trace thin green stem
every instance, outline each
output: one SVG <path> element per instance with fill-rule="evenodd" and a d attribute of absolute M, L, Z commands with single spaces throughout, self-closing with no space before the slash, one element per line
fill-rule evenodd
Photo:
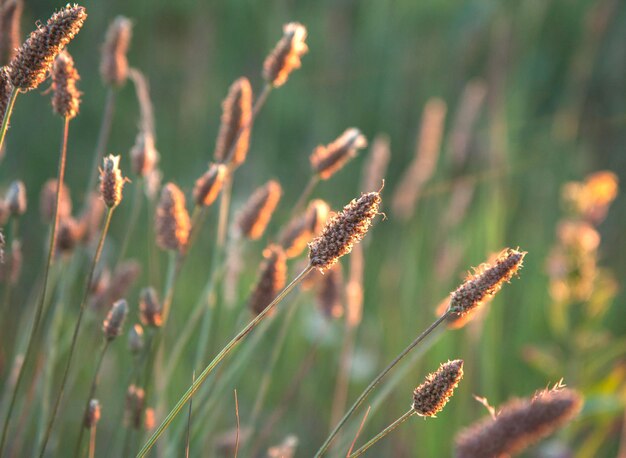
<path fill-rule="evenodd" d="M 389 372 L 416 346 L 445 320 L 450 312 L 447 311 L 439 317 L 408 346 L 386 367 L 382 371 L 361 394 L 340 421 L 316 453 L 315 458 L 321 457 L 328 448 L 339 431 L 349 418 Z"/>
<path fill-rule="evenodd" d="M 401 424 L 407 420 L 412 416 L 416 414 L 416 410 L 411 409 L 375 436 L 355 452 L 349 455 L 349 458 L 354 458 L 362 455 L 373 445 L 395 429 Z"/>
<path fill-rule="evenodd" d="M 3 116 L 2 125 L 0 132 L 0 150 L 3 147 L 7 129 L 8 129 L 9 121 L 11 116 L 15 101 L 19 92 L 18 88 L 13 87 L 9 97 L 5 112 Z"/>
<path fill-rule="evenodd" d="M 313 191 L 319 182 L 319 175 L 316 174 L 312 175 L 293 208 L 292 213 L 293 215 L 297 215 L 303 210 L 306 203 Z"/>
<path fill-rule="evenodd" d="M 37 333 L 43 313 L 50 269 L 53 261 L 53 256 L 56 243 L 56 235 L 59 219 L 59 215 L 58 211 L 59 207 L 61 191 L 64 181 L 67 150 L 67 146 L 69 125 L 69 118 L 65 117 L 64 123 L 60 155 L 58 166 L 58 172 L 55 208 L 55 214 L 50 232 L 48 248 L 48 255 L 45 267 L 41 295 L 35 313 L 23 362 L 20 368 L 5 418 L 0 446 L 0 457 L 2 456 L 7 436 L 8 428 L 18 392 L 24 375 L 27 362 L 35 348 L 35 344 Z M 8 107 L 5 116 L 5 124 L 10 116 L 10 111 Z M 13 103 L 17 93 L 12 93 Z M 10 102 L 9 106 L 13 106 Z"/>
<path fill-rule="evenodd" d="M 75 351 L 78 338 L 79 331 L 93 278 L 96 267 L 103 249 L 104 243 L 110 224 L 114 208 L 108 208 L 104 227 L 101 234 L 85 285 L 84 291 L 80 306 L 76 323 L 73 334 L 68 357 L 63 374 L 60 387 L 51 415 L 46 431 L 43 442 L 40 447 L 39 458 L 43 457 L 56 417 L 64 391 L 71 365 L 73 355 Z"/>
<path fill-rule="evenodd" d="M 246 337 L 288 294 L 313 268 L 309 265 L 288 285 L 283 289 L 269 305 L 246 326 L 218 353 L 178 402 L 162 423 L 156 430 L 139 452 L 137 456 L 139 458 L 144 457 L 171 423 L 181 410 L 203 383 L 215 368 L 237 345 L 243 341 Z"/>
<path fill-rule="evenodd" d="M 116 92 L 114 88 L 109 88 L 106 97 L 102 121 L 99 132 L 95 151 L 91 168 L 91 172 L 86 191 L 84 205 L 88 205 L 89 200 L 88 198 L 96 183 L 98 167 L 101 162 L 107 146 L 111 130 L 115 104 Z"/>

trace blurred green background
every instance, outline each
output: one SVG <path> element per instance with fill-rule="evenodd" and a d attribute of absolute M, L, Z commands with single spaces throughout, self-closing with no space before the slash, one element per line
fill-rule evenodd
<path fill-rule="evenodd" d="M 256 92 L 262 88 L 262 61 L 280 37 L 282 24 L 295 20 L 307 25 L 309 52 L 284 87 L 274 90 L 255 124 L 248 159 L 235 177 L 233 210 L 239 208 L 253 189 L 274 177 L 282 184 L 285 194 L 265 238 L 246 249 L 246 269 L 239 286 L 242 301 L 253 283 L 263 247 L 283 223 L 309 175 L 308 156 L 316 145 L 329 143 L 348 127 L 358 126 L 370 141 L 381 132 L 390 136 L 392 156 L 383 193 L 387 217 L 379 219 L 367 237 L 363 324 L 359 327 L 349 399 L 354 399 L 372 377 L 434 319 L 434 307 L 463 279 L 464 273 L 507 245 L 529 251 L 519 280 L 513 280 L 493 302 L 481 328 L 447 331 L 399 382 L 382 410 L 371 413 L 360 443 L 408 409 L 413 388 L 443 360 L 465 358 L 467 375 L 450 405 L 435 420 L 414 419 L 372 450 L 371 456 L 449 456 L 454 432 L 487 412 L 471 396 L 485 396 L 496 407 L 510 397 L 527 395 L 564 377 L 568 385 L 585 390 L 590 400 L 574 429 L 561 438 L 582 456 L 615 456 L 619 442 L 626 385 L 616 372 L 626 356 L 623 290 L 594 331 L 609 337 L 596 353 L 613 352 L 603 369 L 608 379 L 586 380 L 587 365 L 566 365 L 578 356 L 566 350 L 554 353 L 569 372 L 549 375 L 523 357 L 529 346 L 549 350 L 562 343 L 548 324 L 550 296 L 545 261 L 556 238 L 555 227 L 563 212 L 559 205 L 561 185 L 596 170 L 611 169 L 624 181 L 626 167 L 626 4 L 618 0 L 472 1 L 270 1 L 112 0 L 83 2 L 89 14 L 85 27 L 69 47 L 81 76 L 80 88 L 84 93 L 80 115 L 71 123 L 67 180 L 77 207 L 87 182 L 106 93 L 98 74 L 99 51 L 108 23 L 119 13 L 135 21 L 129 63 L 146 74 L 155 108 L 157 145 L 165 181 L 176 181 L 190 198 L 193 183 L 212 157 L 224 95 L 237 76 L 248 76 Z M 269 417 L 311 345 L 326 326 L 331 328 L 313 367 L 271 437 L 269 446 L 293 432 L 300 440 L 299 456 L 310 456 L 327 434 L 343 327 L 340 323 L 326 324 L 316 319 L 307 300 L 288 336 L 262 417 Z M 25 269 L 16 297 L 25 300 L 38 273 L 45 231 L 36 209 L 41 183 L 55 175 L 62 122 L 51 111 L 46 83 L 38 90 L 18 98 L 7 140 L 7 154 L 0 170 L 1 184 L 20 177 L 27 185 L 30 207 L 23 226 Z M 394 217 L 391 207 L 393 192 L 414 153 L 423 107 L 428 99 L 439 96 L 447 105 L 445 133 L 449 132 L 466 84 L 475 78 L 484 81 L 488 94 L 473 133 L 467 167 L 458 172 L 451 164 L 449 136 L 445 135 L 436 172 L 421 194 L 414 217 L 406 223 Z M 200 431 L 193 441 L 196 456 L 209 456 L 215 433 L 234 427 L 233 387 L 238 389 L 242 424 L 254 401 L 255 384 L 270 352 L 273 333 L 268 334 L 242 374 L 226 390 L 214 431 Z M 217 212 L 213 211 L 178 287 L 168 340 L 174 341 L 205 282 Z M 599 229 L 602 237 L 598 261 L 620 280 L 626 274 L 625 207 L 621 193 Z M 119 93 L 109 151 L 122 154 L 123 168 L 129 170 L 128 154 L 138 128 L 138 106 L 130 82 Z M 115 386 L 130 363 L 120 342 L 103 377 L 103 418 L 99 432 L 102 449 L 119 422 L 107 417 L 108 404 L 120 402 L 124 387 Z M 315 192 L 337 209 L 358 194 L 365 151 Z M 457 227 L 443 234 L 440 221 L 459 175 L 476 178 L 476 190 L 467 215 Z M 26 0 L 22 26 L 26 34 L 37 20 L 43 21 L 62 3 Z M 131 199 L 127 197 L 115 216 L 105 258 L 112 259 L 125 231 Z M 191 379 L 193 346 L 169 387 L 170 407 Z M 457 258 L 453 271 L 436 274 L 442 244 L 455 247 Z M 145 261 L 146 222 L 135 232 L 129 255 Z M 149 282 L 147 269 L 129 296 L 135 322 L 137 290 Z M 234 333 L 232 327 L 219 330 L 218 343 Z M 83 400 L 67 407 L 78 413 Z M 154 268 L 164 273 L 165 257 Z"/>

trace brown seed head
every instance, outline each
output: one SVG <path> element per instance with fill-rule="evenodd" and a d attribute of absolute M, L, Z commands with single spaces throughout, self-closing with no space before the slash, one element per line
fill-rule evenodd
<path fill-rule="evenodd" d="M 108 208 L 115 208 L 122 201 L 122 191 L 126 180 L 123 176 L 119 168 L 119 164 L 120 156 L 110 155 L 104 158 L 103 167 L 100 171 L 100 191 L 102 199 Z"/>
<path fill-rule="evenodd" d="M 17 217 L 23 215 L 27 209 L 27 202 L 26 189 L 24 184 L 21 180 L 16 180 L 11 183 L 4 198 L 11 216 Z"/>
<path fill-rule="evenodd" d="M 352 158 L 356 156 L 358 150 L 367 146 L 367 140 L 357 128 L 349 128 L 337 139 L 328 145 L 324 146 L 320 145 L 313 152 L 310 157 L 310 160 L 313 171 L 322 179 L 326 180 L 339 170 Z"/>
<path fill-rule="evenodd" d="M 463 376 L 463 360 L 454 360 L 440 365 L 439 369 L 435 372 L 428 375 L 423 383 L 414 390 L 413 399 L 413 409 L 421 416 L 433 417 L 443 409 L 453 394 L 454 389 L 456 388 Z"/>
<path fill-rule="evenodd" d="M 512 456 L 551 434 L 576 416 L 582 408 L 583 398 L 578 392 L 570 389 L 553 389 L 540 392 L 531 398 L 511 400 L 503 406 L 495 418 L 488 417 L 459 433 L 456 438 L 456 458 L 502 458 Z"/>
<path fill-rule="evenodd" d="M 11 93 L 13 87 L 11 82 L 9 78 L 9 71 L 7 66 L 3 66 L 5 67 L 0 68 L 0 119 L 3 119 L 8 105 Z"/>
<path fill-rule="evenodd" d="M 158 295 L 155 289 L 151 287 L 147 287 L 142 290 L 140 294 L 139 304 L 140 316 L 141 322 L 146 326 L 159 327 L 163 324 L 162 305 L 159 300 Z"/>
<path fill-rule="evenodd" d="M 129 290 L 141 274 L 141 264 L 137 261 L 133 259 L 129 259 L 122 262 L 117 266 L 111 278 L 107 271 L 103 271 L 103 283 L 102 287 L 106 289 L 100 294 L 95 295 L 93 307 L 103 309 L 109 309 L 114 302 L 126 296 Z"/>
<path fill-rule="evenodd" d="M 216 199 L 222 188 L 227 171 L 227 167 L 222 164 L 211 164 L 207 172 L 206 172 L 196 181 L 193 192 L 194 198 L 197 205 L 205 206 L 210 206 Z"/>
<path fill-rule="evenodd" d="M 309 244 L 309 258 L 311 266 L 315 267 L 322 271 L 334 265 L 340 257 L 350 253 L 354 244 L 359 242 L 365 235 L 371 224 L 373 218 L 377 215 L 381 200 L 379 191 L 361 195 L 358 199 L 354 199 L 337 214 L 331 215 L 320 235 Z"/>
<path fill-rule="evenodd" d="M 62 51 L 55 59 L 52 69 L 52 85 L 53 93 L 52 104 L 54 112 L 67 119 L 72 119 L 78 114 L 81 94 L 76 87 L 76 83 L 80 77 L 74 65 L 74 62 L 70 54 L 66 51 Z"/>
<path fill-rule="evenodd" d="M 317 199 L 310 202 L 305 213 L 292 219 L 280 235 L 280 243 L 289 259 L 299 256 L 306 247 L 309 241 L 319 233 L 325 224 L 329 211 L 329 207 L 323 200 Z"/>
<path fill-rule="evenodd" d="M 245 160 L 249 146 L 249 140 L 251 128 L 252 110 L 252 99 L 253 95 L 250 83 L 247 78 L 240 78 L 231 85 L 227 96 L 222 104 L 222 113 L 221 122 L 217 139 L 214 157 L 217 162 L 228 162 L 234 167 L 241 165 Z"/>
<path fill-rule="evenodd" d="M 121 334 L 123 324 L 128 312 L 128 305 L 126 300 L 122 299 L 115 302 L 112 307 L 103 323 L 103 331 L 107 340 L 111 341 Z"/>
<path fill-rule="evenodd" d="M 145 393 L 143 389 L 134 385 L 130 385 L 127 392 L 126 399 L 126 421 L 129 426 L 134 429 L 140 429 L 142 425 L 142 416 L 145 404 Z"/>
<path fill-rule="evenodd" d="M 101 407 L 99 401 L 96 399 L 90 399 L 88 407 L 84 420 L 84 424 L 85 428 L 90 429 L 96 426 L 99 421 L 101 417 Z"/>
<path fill-rule="evenodd" d="M 179 251 L 184 249 L 187 244 L 190 230 L 190 219 L 185 204 L 185 197 L 182 191 L 173 183 L 167 183 L 162 190 L 160 199 L 156 210 L 155 223 L 156 240 L 158 245 L 165 250 L 172 250 Z"/>
<path fill-rule="evenodd" d="M 236 224 L 241 234 L 250 239 L 255 240 L 260 238 L 265 230 L 282 195 L 282 188 L 276 180 L 272 180 L 256 190 L 248 200 L 238 217 Z"/>
<path fill-rule="evenodd" d="M 475 273 L 468 278 L 461 286 L 451 293 L 449 309 L 451 313 L 462 316 L 468 313 L 492 298 L 500 289 L 504 282 L 508 282 L 521 266 L 526 252 L 522 252 L 513 249 L 507 248 L 500 253 L 493 264 L 484 264 L 478 267 Z"/>
<path fill-rule="evenodd" d="M 76 245 L 78 244 L 82 237 L 82 229 L 80 224 L 72 217 L 67 217 L 59 220 L 57 232 L 56 249 L 57 253 L 62 254 L 71 254 Z"/>
<path fill-rule="evenodd" d="M 263 67 L 263 78 L 274 87 L 278 87 L 284 84 L 287 80 L 290 73 L 301 66 L 301 57 L 308 52 L 308 48 L 305 42 L 307 35 L 306 29 L 301 23 L 292 22 L 283 26 L 283 36 L 274 49 L 268 56 L 265 61 Z"/>
<path fill-rule="evenodd" d="M 54 14 L 44 26 L 40 26 L 34 31 L 30 35 L 18 50 L 10 65 L 10 78 L 14 86 L 23 92 L 34 89 L 45 80 L 53 64 L 55 58 L 80 30 L 87 16 L 85 8 L 77 5 L 72 6 L 68 5 Z"/>
<path fill-rule="evenodd" d="M 128 75 L 128 68 L 127 54 L 132 34 L 132 24 L 131 20 L 123 16 L 117 16 L 107 30 L 105 41 L 102 47 L 102 55 L 100 65 L 100 73 L 105 84 L 111 86 L 121 86 L 126 82 Z"/>
<path fill-rule="evenodd" d="M 0 64 L 6 64 L 14 58 L 21 43 L 21 27 L 20 23 L 23 7 L 23 0 L 6 0 L 0 8 Z"/>
<path fill-rule="evenodd" d="M 136 324 L 130 328 L 128 336 L 128 345 L 129 349 L 132 354 L 136 355 L 140 353 L 144 346 L 144 334 L 142 326 L 140 324 Z"/>
<path fill-rule="evenodd" d="M 262 312 L 285 286 L 286 282 L 287 269 L 286 260 L 287 258 L 282 248 L 277 245 L 271 245 L 263 251 L 265 259 L 261 265 L 259 278 L 255 287 L 251 294 L 249 301 L 249 307 L 257 315 Z"/>
<path fill-rule="evenodd" d="M 56 204 L 56 195 L 58 183 L 56 179 L 49 179 L 44 185 L 40 194 L 40 212 L 42 220 L 47 223 L 51 222 L 54 217 L 54 215 Z M 62 219 L 70 216 L 72 211 L 72 205 L 69 188 L 64 183 L 61 189 L 58 213 L 60 218 Z"/>
<path fill-rule="evenodd" d="M 343 316 L 344 310 L 342 293 L 344 289 L 343 275 L 340 263 L 336 263 L 333 267 L 329 269 L 323 274 L 318 276 L 319 280 L 316 297 L 318 306 L 326 318 L 333 319 L 339 318 Z"/>
<path fill-rule="evenodd" d="M 138 134 L 134 145 L 130 152 L 131 166 L 133 173 L 144 178 L 153 171 L 159 160 L 159 154 L 155 147 L 154 138 L 152 134 L 144 130 L 140 130 Z"/>

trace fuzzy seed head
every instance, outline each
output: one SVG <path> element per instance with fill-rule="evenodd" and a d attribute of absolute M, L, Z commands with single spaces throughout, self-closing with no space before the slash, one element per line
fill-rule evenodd
<path fill-rule="evenodd" d="M 84 424 L 85 428 L 90 429 L 96 426 L 99 421 L 101 417 L 101 407 L 99 401 L 96 399 L 90 399 L 88 407 L 84 420 Z"/>
<path fill-rule="evenodd" d="M 185 197 L 182 191 L 174 183 L 167 183 L 162 190 L 159 202 L 156 210 L 155 223 L 156 242 L 162 249 L 167 250 L 182 251 L 186 246 L 188 241 L 190 229 L 190 218 L 186 208 Z"/>
<path fill-rule="evenodd" d="M 440 365 L 439 369 L 435 372 L 428 375 L 423 383 L 414 390 L 413 399 L 413 408 L 419 415 L 427 417 L 433 417 L 443 409 L 453 394 L 454 390 L 458 385 L 463 376 L 463 360 L 454 360 Z"/>
<path fill-rule="evenodd" d="M 53 111 L 59 115 L 67 119 L 72 119 L 78 114 L 81 94 L 76 87 L 76 83 L 80 77 L 74 65 L 73 57 L 66 51 L 62 51 L 55 59 L 52 70 L 52 82 L 53 96 L 52 101 Z"/>
<path fill-rule="evenodd" d="M 282 195 L 282 188 L 276 180 L 272 180 L 256 190 L 248 200 L 243 209 L 239 215 L 236 223 L 240 233 L 249 239 L 256 240 L 262 236 Z"/>
<path fill-rule="evenodd" d="M 65 217 L 67 218 L 60 219 L 58 225 L 56 243 L 56 252 L 60 254 L 64 254 L 68 255 L 72 253 L 74 249 L 81 239 L 83 234 L 81 225 L 73 217 Z"/>
<path fill-rule="evenodd" d="M 206 172 L 196 181 L 193 192 L 195 204 L 207 207 L 214 203 L 222 188 L 227 171 L 227 167 L 222 164 L 211 164 L 207 172 Z"/>
<path fill-rule="evenodd" d="M 115 208 L 122 201 L 122 192 L 126 179 L 123 177 L 119 167 L 120 156 L 110 155 L 104 158 L 103 167 L 100 171 L 100 193 L 103 201 L 108 208 Z"/>
<path fill-rule="evenodd" d="M 352 158 L 356 156 L 358 150 L 367 146 L 367 140 L 357 128 L 349 128 L 338 138 L 333 142 L 325 146 L 319 145 L 313 152 L 310 157 L 311 166 L 313 170 L 321 179 L 326 180 L 339 170 Z"/>
<path fill-rule="evenodd" d="M 8 67 L 4 66 L 5 67 L 0 68 L 0 118 L 3 119 L 7 108 L 13 87 L 13 86 L 9 78 L 9 74 Z"/>
<path fill-rule="evenodd" d="M 159 154 L 155 147 L 154 138 L 152 134 L 142 129 L 138 134 L 134 145 L 130 152 L 131 166 L 133 173 L 144 178 L 153 171 L 158 163 L 159 159 Z"/>
<path fill-rule="evenodd" d="M 249 307 L 256 315 L 260 314 L 286 285 L 287 267 L 286 262 L 287 258 L 282 248 L 277 245 L 270 245 L 264 252 L 265 259 L 261 265 L 259 278 L 249 300 Z"/>
<path fill-rule="evenodd" d="M 252 99 L 253 95 L 250 83 L 247 78 L 240 78 L 233 83 L 229 89 L 228 95 L 222 104 L 222 116 L 214 156 L 215 160 L 220 163 L 228 162 L 234 167 L 241 165 L 245 160 L 249 146 L 249 141 L 251 128 L 252 112 Z"/>
<path fill-rule="evenodd" d="M 56 204 L 56 196 L 58 184 L 57 179 L 49 179 L 44 185 L 40 194 L 40 213 L 42 220 L 46 223 L 50 223 L 54 217 L 54 215 Z M 64 183 L 61 189 L 58 213 L 61 219 L 69 217 L 72 211 L 72 203 L 69 189 Z"/>
<path fill-rule="evenodd" d="M 12 83 L 15 87 L 24 92 L 37 88 L 46 78 L 53 64 L 55 58 L 74 37 L 80 30 L 87 16 L 85 8 L 77 5 L 72 6 L 68 5 L 56 13 L 47 21 L 46 25 L 40 26 L 34 31 L 30 35 L 18 50 L 10 65 L 9 75 Z"/>
<path fill-rule="evenodd" d="M 131 428 L 139 430 L 142 426 L 142 416 L 145 405 L 145 393 L 143 389 L 134 385 L 130 385 L 127 392 L 126 399 L 126 408 L 125 413 L 127 423 Z"/>
<path fill-rule="evenodd" d="M 306 247 L 309 241 L 320 232 L 324 225 L 328 216 L 329 211 L 329 207 L 323 200 L 317 199 L 310 202 L 305 213 L 292 219 L 282 233 L 280 239 L 280 243 L 289 258 L 293 258 L 299 256 Z"/>
<path fill-rule="evenodd" d="M 23 7 L 23 0 L 6 0 L 0 8 L 0 63 L 5 64 L 14 58 L 21 42 L 21 28 L 20 23 Z"/>
<path fill-rule="evenodd" d="M 309 244 L 309 258 L 311 266 L 323 271 L 333 266 L 340 257 L 350 253 L 354 244 L 359 242 L 365 235 L 371 225 L 373 219 L 378 213 L 381 200 L 379 191 L 361 195 L 358 199 L 354 199 L 338 213 L 330 216 L 320 235 Z"/>
<path fill-rule="evenodd" d="M 106 85 L 117 87 L 122 86 L 127 81 L 129 68 L 127 58 L 127 54 L 132 35 L 132 24 L 131 20 L 123 16 L 117 16 L 107 30 L 105 41 L 102 47 L 102 55 L 100 65 L 100 72 L 103 80 Z"/>
<path fill-rule="evenodd" d="M 468 278 L 461 286 L 451 293 L 449 309 L 454 314 L 461 316 L 465 315 L 492 298 L 501 288 L 504 283 L 509 281 L 522 265 L 523 259 L 526 253 L 513 249 L 507 248 L 500 253 L 493 264 L 484 264 L 478 267 L 475 273 Z"/>
<path fill-rule="evenodd" d="M 308 47 L 305 42 L 307 35 L 306 29 L 301 23 L 293 22 L 283 26 L 283 36 L 266 59 L 263 66 L 263 78 L 274 87 L 278 87 L 284 84 L 287 80 L 290 73 L 301 66 L 301 57 L 308 52 Z"/>
<path fill-rule="evenodd" d="M 159 327 L 163 324 L 162 310 L 162 304 L 160 303 L 158 295 L 155 289 L 151 287 L 147 287 L 142 290 L 140 294 L 139 304 L 140 318 L 144 326 Z"/>
<path fill-rule="evenodd" d="M 132 354 L 136 355 L 140 353 L 144 346 L 144 332 L 142 326 L 136 323 L 132 328 L 131 326 L 128 336 L 128 345 L 129 349 Z"/>
<path fill-rule="evenodd" d="M 27 202 L 26 189 L 24 184 L 21 180 L 16 180 L 11 183 L 4 198 L 11 216 L 18 217 L 24 214 L 27 209 Z"/>
<path fill-rule="evenodd" d="M 121 334 L 123 324 L 128 312 L 128 305 L 125 299 L 121 299 L 114 303 L 106 318 L 103 323 L 103 331 L 107 340 L 111 341 Z"/>
<path fill-rule="evenodd" d="M 583 403 L 583 397 L 574 390 L 562 388 L 542 391 L 530 398 L 520 399 L 514 399 L 505 404 L 498 413 L 495 418 L 489 417 L 460 432 L 456 438 L 456 458 L 462 458 L 492 457 L 499 458 L 505 458 L 519 453 L 529 446 L 550 435 L 575 417 L 581 410 Z"/>

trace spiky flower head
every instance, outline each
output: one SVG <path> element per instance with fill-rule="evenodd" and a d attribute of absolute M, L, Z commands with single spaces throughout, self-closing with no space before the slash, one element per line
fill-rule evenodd
<path fill-rule="evenodd" d="M 130 152 L 131 164 L 131 168 L 134 173 L 139 176 L 144 177 L 148 176 L 155 168 L 159 160 L 159 154 L 155 147 L 154 136 L 149 132 L 142 129 L 137 135 L 135 143 Z"/>
<path fill-rule="evenodd" d="M 132 35 L 132 21 L 126 17 L 122 16 L 117 16 L 107 30 L 105 41 L 102 47 L 102 55 L 100 65 L 100 71 L 103 81 L 110 86 L 121 86 L 126 82 L 129 68 L 127 58 L 127 54 Z"/>
<path fill-rule="evenodd" d="M 238 79 L 230 86 L 228 94 L 222 104 L 222 116 L 214 154 L 215 160 L 221 163 L 228 162 L 231 167 L 236 167 L 242 164 L 245 160 L 249 146 L 249 141 L 251 128 L 252 112 L 252 89 L 248 79 L 243 77 Z"/>
<path fill-rule="evenodd" d="M 583 398 L 577 391 L 558 387 L 554 389 L 541 391 L 530 398 L 511 400 L 504 405 L 494 418 L 490 416 L 463 430 L 456 437 L 456 458 L 474 458 L 478 457 L 493 458 L 502 458 L 512 456 L 519 453 L 529 446 L 550 435 L 575 417 L 581 410 L 583 403 Z"/>
<path fill-rule="evenodd" d="M 264 252 L 265 261 L 261 264 L 259 278 L 249 300 L 249 307 L 257 315 L 261 313 L 272 301 L 281 290 L 285 287 L 287 271 L 286 256 L 282 248 L 277 245 L 270 245 Z"/>
<path fill-rule="evenodd" d="M 454 390 L 458 385 L 463 376 L 463 360 L 454 360 L 440 365 L 439 369 L 435 372 L 428 375 L 423 383 L 414 390 L 413 399 L 413 410 L 422 416 L 429 417 L 433 417 L 443 409 L 453 394 Z"/>
<path fill-rule="evenodd" d="M 116 207 L 121 202 L 123 187 L 127 179 L 123 177 L 119 167 L 120 156 L 109 155 L 103 159 L 103 167 L 100 171 L 100 192 L 102 199 L 107 207 L 111 209 Z"/>
<path fill-rule="evenodd" d="M 223 164 L 211 164 L 208 170 L 196 181 L 193 192 L 194 198 L 197 205 L 205 206 L 209 206 L 215 201 L 221 190 L 227 173 L 227 167 Z"/>
<path fill-rule="evenodd" d="M 76 87 L 76 83 L 80 78 L 79 74 L 75 67 L 73 59 L 67 51 L 63 51 L 55 58 L 52 70 L 52 85 L 53 93 L 52 104 L 54 112 L 67 119 L 72 119 L 78 114 L 81 94 Z"/>
<path fill-rule="evenodd" d="M 16 180 L 11 183 L 5 197 L 6 203 L 11 216 L 21 216 L 27 211 L 27 202 L 26 189 L 24 183 L 20 180 Z"/>
<path fill-rule="evenodd" d="M 139 304 L 140 318 L 144 326 L 159 327 L 163 324 L 162 308 L 162 304 L 160 303 L 158 295 L 155 289 L 151 287 L 143 288 L 140 294 Z"/>
<path fill-rule="evenodd" d="M 136 324 L 130 328 L 128 335 L 128 347 L 131 353 L 135 355 L 140 353 L 144 346 L 144 334 L 142 326 L 140 324 Z"/>
<path fill-rule="evenodd" d="M 348 128 L 341 136 L 331 143 L 325 146 L 319 145 L 313 152 L 310 157 L 311 165 L 314 173 L 322 179 L 326 180 L 339 170 L 352 158 L 356 155 L 358 150 L 367 146 L 367 140 L 357 128 Z"/>
<path fill-rule="evenodd" d="M 363 194 L 358 199 L 354 199 L 338 213 L 330 216 L 320 235 L 309 244 L 309 260 L 311 265 L 321 271 L 326 270 L 336 263 L 339 258 L 350 253 L 354 244 L 359 242 L 365 235 L 371 225 L 373 219 L 378 213 L 381 200 L 379 191 Z"/>
<path fill-rule="evenodd" d="M 81 28 L 87 16 L 85 8 L 77 5 L 72 6 L 68 5 L 52 15 L 45 25 L 39 27 L 34 31 L 30 35 L 18 50 L 10 65 L 9 75 L 12 83 L 15 87 L 24 92 L 37 88 L 46 78 L 53 64 L 55 58 L 75 36 Z"/>
<path fill-rule="evenodd" d="M 156 210 L 155 221 L 155 230 L 157 243 L 162 249 L 167 250 L 182 251 L 186 246 L 188 241 L 190 230 L 190 218 L 186 208 L 184 193 L 175 184 L 170 182 L 163 187 L 158 205 Z"/>
<path fill-rule="evenodd" d="M 306 28 L 301 24 L 294 21 L 283 26 L 283 36 L 266 59 L 263 66 L 263 78 L 274 87 L 278 87 L 284 84 L 287 80 L 290 73 L 301 66 L 301 57 L 308 52 L 308 47 L 305 42 L 307 35 Z"/>
<path fill-rule="evenodd" d="M 49 179 L 44 185 L 40 194 L 40 214 L 43 221 L 47 223 L 51 222 L 54 217 L 56 204 L 56 197 L 58 182 L 56 179 Z M 70 216 L 72 211 L 72 203 L 69 189 L 64 183 L 61 189 L 58 213 L 60 218 L 65 218 Z"/>
<path fill-rule="evenodd" d="M 103 323 L 103 331 L 107 340 L 112 340 L 121 334 L 124 321 L 128 312 L 128 305 L 126 300 L 120 299 L 114 303 L 106 318 Z"/>
<path fill-rule="evenodd" d="M 101 405 L 97 399 L 90 399 L 87 411 L 84 420 L 84 424 L 85 428 L 90 429 L 96 426 L 99 421 L 101 417 Z"/>
<path fill-rule="evenodd" d="M 257 189 L 251 196 L 238 216 L 236 224 L 241 234 L 250 239 L 255 240 L 260 238 L 265 230 L 282 195 L 282 189 L 279 183 L 275 180 L 271 180 L 263 186 Z"/>
<path fill-rule="evenodd" d="M 504 283 L 509 281 L 522 265 L 523 260 L 526 253 L 513 249 L 507 248 L 500 253 L 493 264 L 484 264 L 478 267 L 475 273 L 468 278 L 461 286 L 451 293 L 449 307 L 451 313 L 461 316 L 465 315 L 492 298 L 501 288 Z"/>

